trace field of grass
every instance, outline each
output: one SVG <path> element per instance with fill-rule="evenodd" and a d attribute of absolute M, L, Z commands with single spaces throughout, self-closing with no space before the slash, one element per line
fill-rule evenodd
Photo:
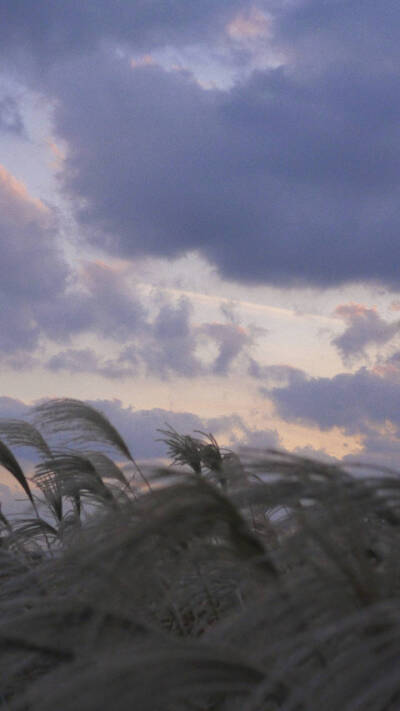
<path fill-rule="evenodd" d="M 10 519 L 1 514 L 0 579 L 0 710 L 25 711 L 309 711 L 390 711 L 400 708 L 400 605 L 399 554 L 400 532 L 400 480 L 396 472 L 371 469 L 368 475 L 275 451 L 247 451 L 238 455 L 221 449 L 211 434 L 198 433 L 188 436 L 169 429 L 161 432 L 172 459 L 172 466 L 143 473 L 120 435 L 102 414 L 77 400 L 52 400 L 35 409 L 32 422 L 0 421 L 0 462 L 21 485 L 33 511 L 29 517 Z M 35 450 L 38 461 L 34 476 L 28 481 L 14 453 L 26 447 Z"/>

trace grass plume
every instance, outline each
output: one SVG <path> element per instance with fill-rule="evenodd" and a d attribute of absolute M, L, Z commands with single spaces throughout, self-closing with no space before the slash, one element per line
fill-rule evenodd
<path fill-rule="evenodd" d="M 363 478 L 336 466 L 274 450 L 242 452 L 239 456 L 221 448 L 211 434 L 182 435 L 169 428 L 162 433 L 175 467 L 153 470 L 148 487 L 132 486 L 110 454 L 93 448 L 94 444 L 112 445 L 115 455 L 133 459 L 110 422 L 82 403 L 61 400 L 40 405 L 36 420 L 40 456 L 29 492 L 41 514 L 23 519 L 0 518 L 0 709 L 11 711 L 97 711 L 101 709 L 155 711 L 332 711 L 342 710 L 393 711 L 400 706 L 398 666 L 400 655 L 400 479 L 396 472 L 370 469 Z M 31 430 L 3 423 L 2 433 L 10 447 L 28 443 Z M 49 448 L 46 433 L 62 433 L 64 427 L 68 435 L 66 448 Z M 23 482 L 12 451 L 4 442 L 4 465 Z"/>

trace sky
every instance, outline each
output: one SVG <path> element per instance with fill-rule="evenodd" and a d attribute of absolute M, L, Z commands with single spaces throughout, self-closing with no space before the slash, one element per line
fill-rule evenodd
<path fill-rule="evenodd" d="M 399 59 L 400 4 L 394 0 L 217 0 L 67 0 L 0 0 L 0 417 L 26 417 L 32 404 L 48 397 L 79 397 L 102 409 L 123 432 L 139 460 L 164 454 L 156 429 L 168 423 L 182 432 L 209 430 L 226 446 L 279 447 L 306 454 L 397 466 L 400 453 L 400 115 Z"/>

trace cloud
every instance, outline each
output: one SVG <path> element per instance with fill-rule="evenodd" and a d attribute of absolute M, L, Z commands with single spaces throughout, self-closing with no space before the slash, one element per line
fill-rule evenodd
<path fill-rule="evenodd" d="M 57 226 L 52 213 L 44 204 L 31 198 L 24 185 L 13 177 L 4 167 L 0 166 L 0 244 L 2 264 L 0 288 L 0 351 L 6 355 L 16 352 L 20 349 L 30 349 L 36 347 L 40 333 L 40 312 L 48 303 L 57 298 L 66 283 L 67 271 L 63 258 L 56 244 Z"/>
<path fill-rule="evenodd" d="M 194 249 L 217 265 L 223 277 L 245 282 L 326 287 L 357 281 L 379 282 L 398 289 L 400 252 L 398 207 L 400 195 L 398 169 L 400 150 L 397 31 L 400 25 L 399 5 L 392 0 L 329 4 L 314 0 L 289 3 L 256 5 L 250 13 L 234 0 L 180 3 L 178 12 L 172 0 L 147 7 L 147 3 L 111 3 L 105 0 L 67 4 L 44 2 L 35 8 L 26 0 L 3 2 L 0 48 L 18 76 L 42 92 L 54 107 L 54 133 L 68 148 L 59 172 L 61 189 L 73 202 L 80 228 L 92 242 L 113 254 L 131 259 L 143 255 L 173 257 Z M 156 64 L 131 63 L 132 56 L 151 53 L 153 47 L 201 45 L 204 54 L 221 46 L 229 34 L 247 39 L 272 33 L 269 41 L 286 52 L 286 66 L 255 71 L 226 90 L 204 89 L 188 71 L 167 71 Z M 35 62 L 41 71 L 33 76 Z"/>
<path fill-rule="evenodd" d="M 198 325 L 191 322 L 192 304 L 186 297 L 182 297 L 175 303 L 163 298 L 157 314 L 141 337 L 142 344 L 133 349 L 129 345 L 120 355 L 120 363 L 129 362 L 132 352 L 135 359 L 139 356 L 143 361 L 149 374 L 164 377 L 175 375 L 190 377 L 209 375 L 227 376 L 237 363 L 240 355 L 249 356 L 249 350 L 255 341 L 257 330 L 250 327 L 246 329 L 236 323 L 231 322 L 232 315 L 230 311 L 222 312 L 229 323 L 212 322 Z M 204 352 L 211 350 L 211 355 Z"/>
<path fill-rule="evenodd" d="M 22 490 L 12 486 L 0 482 L 0 511 L 8 517 L 12 517 L 16 514 L 26 513 L 28 516 L 33 514 L 29 500 L 23 498 Z M 12 479 L 12 475 L 6 476 L 8 481 Z"/>
<path fill-rule="evenodd" d="M 67 149 L 58 169 L 60 190 L 71 200 L 82 236 L 112 255 L 133 260 L 146 255 L 171 258 L 194 250 L 216 264 L 224 277 L 246 282 L 325 287 L 356 281 L 380 282 L 399 289 L 399 157 L 400 146 L 398 73 L 400 9 L 392 0 L 329 4 L 314 0 L 279 4 L 261 3 L 248 10 L 237 1 L 182 3 L 178 12 L 174 2 L 153 3 L 151 13 L 146 3 L 77 2 L 32 4 L 26 0 L 5 0 L 0 31 L 0 51 L 15 76 L 41 94 L 52 108 L 55 139 Z M 3 167 L 0 171 L 0 243 L 4 276 L 0 288 L 0 347 L 3 362 L 20 369 L 33 365 L 35 349 L 44 337 L 61 344 L 61 351 L 49 361 L 49 369 L 81 373 L 89 368 L 110 378 L 133 374 L 146 363 L 147 373 L 164 377 L 227 374 L 243 355 L 249 357 L 253 335 L 232 323 L 194 325 L 189 302 L 163 302 L 154 317 L 121 272 L 101 263 L 86 263 L 79 274 L 71 274 L 59 249 L 55 212 L 29 194 Z M 265 42 L 285 53 L 286 65 L 239 76 L 229 89 L 205 89 L 189 71 L 168 71 L 156 62 L 137 61 L 138 55 L 148 56 L 154 47 L 201 45 L 203 53 L 229 42 L 241 44 L 240 57 L 246 57 L 245 42 Z M 382 318 L 372 309 L 345 304 L 336 312 L 345 319 L 346 330 L 332 341 L 344 359 L 363 356 L 370 345 L 385 345 L 397 332 L 398 325 Z M 299 370 L 266 369 L 252 361 L 249 372 L 269 387 L 312 388 Z M 22 134 L 23 112 L 10 94 L 0 99 L 0 130 Z M 113 361 L 72 342 L 87 332 L 122 346 Z M 205 363 L 198 350 L 203 338 L 217 351 L 211 362 Z M 371 376 L 386 375 L 396 367 L 395 361 L 378 364 Z"/>
<path fill-rule="evenodd" d="M 373 372 L 378 375 L 390 381 L 400 383 L 400 351 L 397 350 L 389 356 L 385 358 L 379 358 L 375 364 L 373 368 Z"/>
<path fill-rule="evenodd" d="M 105 337 L 121 342 L 135 334 L 142 328 L 146 315 L 146 311 L 132 283 L 128 283 L 127 279 L 119 271 L 104 263 L 99 262 L 86 262 L 82 267 L 78 283 L 84 289 L 84 293 L 79 295 L 79 309 L 81 313 L 86 313 L 87 322 L 91 330 Z"/>
<path fill-rule="evenodd" d="M 198 325 L 192 322 L 193 307 L 189 299 L 183 297 L 176 301 L 160 295 L 155 295 L 155 308 L 151 301 L 146 312 L 141 302 L 128 291 L 121 276 L 103 265 L 94 268 L 90 265 L 90 275 L 96 278 L 85 283 L 90 291 L 86 294 L 64 297 L 66 310 L 69 303 L 77 307 L 77 311 L 69 309 L 69 315 L 62 319 L 57 332 L 53 334 L 62 342 L 72 335 L 88 331 L 125 345 L 112 357 L 104 357 L 100 348 L 86 347 L 70 347 L 53 354 L 44 365 L 53 372 L 94 373 L 113 379 L 132 377 L 145 374 L 162 379 L 173 377 L 197 377 L 207 375 L 227 376 L 241 354 L 247 356 L 257 334 L 250 328 L 246 330 L 235 323 L 205 323 Z M 216 349 L 211 358 L 205 356 L 204 347 L 211 345 Z M 20 368 L 31 366 L 30 360 L 20 359 Z M 59 302 L 54 308 L 54 319 L 60 312 L 61 306 Z"/>
<path fill-rule="evenodd" d="M 211 432 L 219 440 L 222 436 L 229 446 L 235 448 L 239 446 L 277 446 L 279 439 L 277 433 L 271 430 L 252 432 L 240 416 L 236 415 L 206 418 L 201 418 L 191 412 L 175 412 L 156 408 L 148 410 L 135 410 L 130 406 L 124 407 L 119 400 L 96 400 L 91 403 L 106 414 L 130 446 L 134 457 L 141 459 L 150 458 L 165 457 L 167 451 L 166 446 L 160 439 L 159 429 L 165 429 L 166 425 L 170 425 L 181 434 L 187 434 L 197 436 L 195 432 Z"/>
<path fill-rule="evenodd" d="M 51 357 L 44 366 L 52 372 L 61 372 L 66 371 L 73 374 L 82 373 L 98 374 L 104 377 L 114 379 L 120 379 L 128 377 L 132 377 L 137 374 L 137 368 L 134 367 L 134 362 L 132 358 L 130 360 L 130 365 L 126 364 L 127 358 L 118 358 L 114 360 L 100 357 L 96 354 L 95 350 L 91 348 L 70 348 L 59 352 Z"/>
<path fill-rule="evenodd" d="M 221 0 L 217 3 L 213 0 L 204 0 L 200 3 L 190 0 L 177 4 L 172 0 L 156 0 L 149 5 L 145 0 L 134 2 L 111 2 L 107 0 L 97 0 L 95 7 L 90 0 L 71 0 L 66 4 L 46 0 L 34 6 L 29 0 L 3 0 L 2 5 L 2 22 L 0 28 L 0 45 L 6 62 L 18 62 L 32 71 L 35 67 L 43 72 L 48 70 L 49 65 L 65 62 L 72 56 L 93 51 L 101 45 L 132 46 L 140 50 L 167 45 L 192 44 L 220 34 L 234 13 L 242 6 L 242 0 Z"/>
<path fill-rule="evenodd" d="M 263 393 L 267 393 L 269 388 L 273 386 L 286 386 L 294 384 L 299 381 L 303 382 L 305 375 L 303 371 L 290 365 L 282 364 L 275 364 L 267 366 L 263 366 L 253 359 L 250 359 L 248 370 L 248 374 L 252 377 L 263 381 L 263 385 L 261 389 Z"/>
<path fill-rule="evenodd" d="M 258 449 L 266 449 L 271 448 L 275 449 L 280 448 L 280 441 L 278 433 L 276 430 L 268 429 L 263 430 L 259 429 L 251 430 L 245 427 L 242 435 L 236 438 L 233 444 L 234 448 L 241 447 L 248 447 Z"/>
<path fill-rule="evenodd" d="M 22 419 L 26 418 L 29 413 L 30 407 L 22 401 L 11 397 L 2 396 L 0 399 L 0 418 L 13 419 Z"/>
<path fill-rule="evenodd" d="M 19 136 L 23 136 L 25 131 L 24 127 L 24 123 L 17 100 L 12 95 L 5 95 L 0 98 L 0 132 L 12 134 Z"/>
<path fill-rule="evenodd" d="M 399 353 L 386 360 L 379 371 L 375 366 L 373 370 L 362 368 L 354 373 L 341 373 L 331 378 L 313 378 L 298 370 L 295 378 L 289 378 L 282 387 L 264 387 L 260 391 L 274 403 L 276 415 L 287 422 L 320 429 L 326 431 L 338 427 L 344 436 L 358 436 L 359 451 L 342 457 L 343 464 L 348 466 L 360 463 L 368 465 L 387 466 L 398 469 L 400 450 L 400 363 Z M 309 437 L 310 444 L 295 451 L 301 455 L 320 458 L 324 454 L 312 447 L 312 433 Z"/>
<path fill-rule="evenodd" d="M 86 333 L 91 333 L 117 343 L 123 343 L 137 335 L 144 326 L 147 316 L 147 312 L 134 288 L 121 271 L 99 261 L 87 261 L 82 263 L 80 269 L 70 273 L 68 283 L 62 291 L 57 292 L 45 303 L 41 303 L 38 312 L 42 329 L 51 340 L 63 343 L 68 342 L 71 337 Z"/>
<path fill-rule="evenodd" d="M 379 281 L 393 287 L 399 287 L 398 203 L 400 187 L 398 179 L 399 141 L 397 78 L 390 72 L 376 79 L 365 76 L 355 64 L 305 79 L 282 69 L 255 72 L 230 90 L 205 90 L 186 72 L 168 72 L 155 65 L 132 68 L 129 62 L 103 51 L 56 68 L 45 89 L 56 98 L 55 133 L 68 147 L 60 178 L 63 191 L 73 200 L 79 225 L 92 242 L 126 259 L 144 255 L 174 257 L 194 249 L 217 265 L 223 276 L 241 281 L 287 285 L 312 284 L 321 288 L 359 280 Z"/>
<path fill-rule="evenodd" d="M 30 195 L 25 186 L 0 165 L 0 245 L 2 256 L 2 279 L 0 285 L 0 359 L 2 366 L 19 370 L 29 369 L 39 364 L 36 350 L 44 338 L 57 343 L 67 344 L 75 336 L 90 333 L 120 344 L 135 338 L 145 329 L 149 330 L 148 313 L 133 285 L 121 271 L 98 261 L 82 263 L 80 270 L 73 272 L 67 265 L 61 248 L 57 221 L 52 209 Z M 133 373 L 131 356 L 129 364 L 100 359 L 93 353 L 71 348 L 52 358 L 48 364 L 51 370 L 88 371 L 89 365 L 107 377 L 118 377 Z"/>
<path fill-rule="evenodd" d="M 20 371 L 32 370 L 41 365 L 41 359 L 36 355 L 32 355 L 30 349 L 24 350 L 20 345 L 18 350 L 12 350 L 12 352 L 0 352 L 0 361 L 1 365 L 4 369 L 17 371 L 22 372 Z"/>
<path fill-rule="evenodd" d="M 139 356 L 144 363 L 148 374 L 163 378 L 167 378 L 173 375 L 192 377 L 202 374 L 203 370 L 202 364 L 196 354 L 196 334 L 190 323 L 190 318 L 192 310 L 191 302 L 183 297 L 175 304 L 167 300 L 163 300 L 154 319 L 148 324 L 148 328 L 136 350 L 133 351 L 133 357 Z M 131 360 L 132 355 L 132 349 L 128 347 L 121 353 L 121 361 Z"/>
<path fill-rule="evenodd" d="M 331 378 L 324 377 L 314 378 L 309 377 L 304 373 L 286 386 L 275 388 L 265 391 L 274 403 L 277 414 L 286 421 L 318 426 L 322 431 L 335 427 L 341 427 L 348 434 L 362 433 L 372 425 L 382 426 L 389 420 L 400 430 L 400 384 L 362 367 L 355 373 L 341 373 Z"/>
<path fill-rule="evenodd" d="M 233 39 L 240 41 L 252 40 L 260 38 L 268 38 L 271 34 L 270 21 L 270 17 L 265 14 L 259 9 L 253 6 L 245 12 L 241 11 L 229 22 L 226 28 L 227 34 Z"/>
<path fill-rule="evenodd" d="M 111 379 L 126 378 L 145 373 L 162 378 L 175 376 L 194 377 L 210 374 L 227 375 L 240 354 L 246 354 L 257 334 L 254 329 L 245 330 L 233 321 L 229 309 L 223 316 L 229 323 L 193 324 L 193 306 L 187 297 L 177 300 L 154 293 L 145 297 L 136 290 L 131 271 L 121 265 L 117 266 L 100 261 L 82 261 L 74 271 L 67 267 L 62 255 L 54 246 L 58 234 L 50 209 L 30 197 L 23 185 L 3 169 L 0 173 L 0 197 L 4 202 L 4 231 L 2 236 L 0 219 L 0 241 L 3 236 L 3 262 L 6 266 L 4 279 L 0 289 L 4 294 L 0 320 L 3 328 L 0 337 L 0 361 L 3 367 L 21 371 L 41 365 L 53 372 L 94 373 Z M 215 345 L 216 353 L 211 362 L 200 349 L 204 341 Z M 99 341 L 96 346 L 81 345 L 81 336 L 94 335 Z M 56 345 L 63 347 L 46 360 L 46 347 Z M 39 346 L 43 346 L 39 359 Z"/>
<path fill-rule="evenodd" d="M 0 166 L 0 245 L 2 252 L 2 280 L 0 286 L 0 359 L 3 365 L 19 370 L 33 367 L 37 362 L 35 350 L 44 338 L 54 342 L 66 344 L 75 336 L 90 333 L 119 344 L 137 336 L 147 322 L 147 311 L 132 285 L 118 271 L 100 262 L 85 262 L 79 271 L 72 271 L 67 265 L 61 250 L 57 248 L 58 230 L 51 210 L 29 196 L 24 186 Z M 113 367 L 103 363 L 104 368 L 110 373 Z M 70 351 L 69 364 L 72 368 L 72 355 Z M 73 370 L 79 366 L 76 359 Z M 56 367 L 53 361 L 50 368 Z"/>
<path fill-rule="evenodd" d="M 390 467 L 398 471 L 399 467 L 400 447 L 400 440 L 399 433 L 390 426 L 382 427 L 366 427 L 362 436 L 361 447 L 359 451 L 355 453 L 347 455 L 343 458 L 343 463 L 348 466 L 355 467 L 355 471 L 363 471 L 363 465 L 367 464 L 368 466 L 375 465 L 379 471 L 379 467 Z"/>
<path fill-rule="evenodd" d="M 332 2 L 326 3 L 319 0 L 301 0 L 300 2 L 282 3 L 278 10 L 279 20 L 277 24 L 278 38 L 296 50 L 296 58 L 303 71 L 305 66 L 311 71 L 311 64 L 314 72 L 324 71 L 326 67 L 334 63 L 344 68 L 354 63 L 365 66 L 364 62 L 368 62 L 370 78 L 381 72 L 390 70 L 396 65 L 387 60 L 389 56 L 394 60 L 400 57 L 397 32 L 400 22 L 400 9 L 396 0 L 383 0 L 378 7 L 374 0 L 354 0 L 350 3 L 346 2 Z M 320 60 L 319 65 L 314 64 L 316 55 Z"/>
<path fill-rule="evenodd" d="M 253 338 L 249 331 L 238 325 L 233 323 L 207 323 L 199 330 L 216 343 L 218 347 L 218 353 L 211 365 L 211 372 L 217 375 L 226 375 L 231 366 L 241 353 L 245 352 L 253 342 Z"/>
<path fill-rule="evenodd" d="M 332 339 L 332 344 L 336 346 L 345 362 L 352 356 L 365 356 L 365 350 L 367 346 L 374 344 L 378 346 L 388 343 L 400 330 L 400 321 L 389 322 L 379 316 L 375 308 L 368 308 L 361 304 L 351 303 L 338 306 L 335 310 L 335 315 L 342 319 L 348 324 L 346 330 L 339 336 Z"/>
<path fill-rule="evenodd" d="M 98 365 L 97 357 L 93 349 L 87 348 L 83 349 L 67 349 L 58 353 L 51 357 L 47 363 L 47 367 L 51 370 L 57 372 L 61 370 L 67 370 L 72 373 L 87 372 L 96 372 Z"/>

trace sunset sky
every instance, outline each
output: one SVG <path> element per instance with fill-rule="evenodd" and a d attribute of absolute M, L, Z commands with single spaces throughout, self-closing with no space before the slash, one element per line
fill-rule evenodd
<path fill-rule="evenodd" d="M 99 406 L 121 430 L 139 459 L 163 454 L 156 430 L 167 422 L 183 432 L 206 428 L 225 444 L 285 447 L 297 451 L 400 465 L 400 3 L 396 0 L 268 0 L 255 2 L 223 0 L 0 0 L 0 239 L 1 251 L 0 364 L 0 417 L 25 417 L 33 403 L 45 397 L 79 397 Z"/>

